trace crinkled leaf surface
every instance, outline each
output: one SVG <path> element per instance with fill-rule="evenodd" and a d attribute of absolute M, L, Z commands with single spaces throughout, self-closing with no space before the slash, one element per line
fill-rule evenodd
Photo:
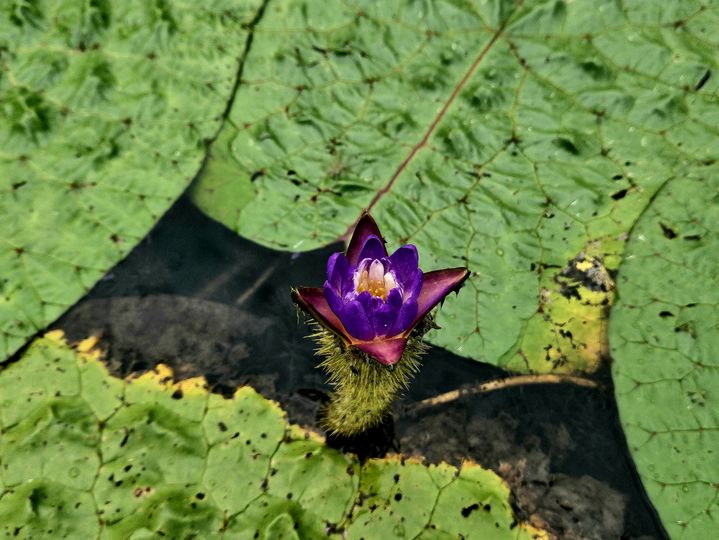
<path fill-rule="evenodd" d="M 270 4 L 258 27 L 229 120 L 215 144 L 208 172 L 194 188 L 193 199 L 203 210 L 239 233 L 269 246 L 290 250 L 308 250 L 344 237 L 364 208 L 370 208 L 392 245 L 410 241 L 418 245 L 424 270 L 467 264 L 474 274 L 459 296 L 448 300 L 437 321 L 444 328 L 430 339 L 461 354 L 519 371 L 592 371 L 606 350 L 606 313 L 614 298 L 613 278 L 627 233 L 660 185 L 672 178 L 717 171 L 717 48 L 718 4 L 688 0 L 661 2 L 568 1 L 407 1 L 323 3 L 291 0 Z"/>
<path fill-rule="evenodd" d="M 448 465 L 428 466 L 397 458 L 369 461 L 362 466 L 353 457 L 328 448 L 318 436 L 289 425 L 281 409 L 248 387 L 241 387 L 231 400 L 206 392 L 202 378 L 173 383 L 171 371 L 160 364 L 155 371 L 125 382 L 108 375 L 91 338 L 70 349 L 57 331 L 33 342 L 22 358 L 0 371 L 0 530 L 5 536 L 68 538 L 185 538 L 190 533 L 202 538 L 295 539 L 346 538 L 456 538 L 458 534 L 486 531 L 494 538 L 520 539 L 547 538 L 546 533 L 515 521 L 509 502 L 509 489 L 497 475 L 469 463 L 459 470 Z"/>
<path fill-rule="evenodd" d="M 639 221 L 628 242 L 625 261 L 620 268 L 618 279 L 619 300 L 612 311 L 610 328 L 616 396 L 627 441 L 644 484 L 671 537 L 697 540 L 716 537 L 719 526 L 719 331 L 719 176 L 706 173 L 673 180 L 664 187 Z"/>
<path fill-rule="evenodd" d="M 141 239 L 195 176 L 205 155 L 205 141 L 215 136 L 237 78 L 238 58 L 243 54 L 250 24 L 260 8 L 260 0 L 237 2 L 214 0 L 202 4 L 136 0 L 118 2 L 66 0 L 24 2 L 11 0 L 0 5 L 0 245 L 0 363 L 76 301 Z"/>

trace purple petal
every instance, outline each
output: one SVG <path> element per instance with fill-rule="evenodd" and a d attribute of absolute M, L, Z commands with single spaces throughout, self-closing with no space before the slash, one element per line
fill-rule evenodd
<path fill-rule="evenodd" d="M 337 291 L 341 290 L 342 281 L 348 273 L 349 269 L 349 264 L 346 257 L 343 253 L 339 252 L 330 256 L 327 263 L 327 280 Z"/>
<path fill-rule="evenodd" d="M 382 303 L 381 298 L 375 297 L 367 291 L 363 291 L 363 292 L 356 296 L 356 300 L 361 304 L 368 318 L 370 317 L 370 313 L 379 307 Z"/>
<path fill-rule="evenodd" d="M 382 336 L 388 334 L 389 330 L 396 319 L 401 307 L 402 303 L 401 295 L 397 289 L 393 289 L 388 296 L 386 302 L 381 302 L 379 306 L 374 309 L 370 315 L 370 320 L 373 326 L 376 336 Z"/>
<path fill-rule="evenodd" d="M 353 293 L 355 289 L 354 273 L 350 267 L 348 272 L 342 281 L 340 289 L 341 295 L 344 296 L 349 293 Z"/>
<path fill-rule="evenodd" d="M 403 284 L 410 279 L 418 268 L 418 253 L 416 248 L 414 245 L 408 244 L 397 249 L 389 258 L 393 270 L 400 281 Z"/>
<path fill-rule="evenodd" d="M 300 287 L 292 291 L 292 297 L 294 302 L 302 309 L 307 312 L 312 316 L 324 327 L 340 336 L 347 342 L 352 341 L 336 314 L 332 311 L 324 294 L 323 289 L 317 288 Z"/>
<path fill-rule="evenodd" d="M 383 306 L 372 313 L 371 321 L 374 331 L 377 336 L 384 336 L 388 334 L 390 329 L 396 318 L 399 310 L 390 306 Z"/>
<path fill-rule="evenodd" d="M 331 310 L 338 316 L 341 314 L 344 303 L 342 299 L 337 291 L 334 286 L 331 285 L 329 281 L 325 281 L 323 289 L 323 293 Z"/>
<path fill-rule="evenodd" d="M 389 336 L 393 336 L 405 333 L 412 329 L 417 319 L 416 317 L 418 309 L 418 305 L 416 299 L 412 299 L 404 301 L 390 330 L 387 334 Z"/>
<path fill-rule="evenodd" d="M 411 274 L 408 280 L 403 283 L 403 296 L 406 301 L 410 299 L 417 299 L 420 293 L 422 287 L 424 276 L 423 278 L 423 273 L 420 269 L 416 269 L 413 274 Z"/>
<path fill-rule="evenodd" d="M 360 252 L 367 238 L 373 235 L 382 240 L 382 236 L 377 225 L 371 216 L 367 213 L 363 213 L 355 228 L 346 253 L 350 265 L 356 266 L 360 260 Z"/>
<path fill-rule="evenodd" d="M 375 259 L 381 259 L 387 256 L 386 250 L 382 241 L 379 237 L 372 235 L 367 238 L 359 253 L 359 261 L 366 259 L 374 260 Z"/>
<path fill-rule="evenodd" d="M 340 319 L 345 328 L 350 335 L 359 340 L 366 341 L 370 340 L 374 338 L 374 332 L 372 326 L 362 305 L 359 301 L 355 300 L 344 304 L 340 315 Z"/>
<path fill-rule="evenodd" d="M 362 343 L 354 344 L 354 346 L 371 356 L 384 365 L 388 366 L 396 364 L 400 359 L 404 350 L 407 341 L 406 337 L 394 338 L 394 339 L 374 341 L 367 343 Z"/>
<path fill-rule="evenodd" d="M 417 299 L 418 309 L 414 323 L 415 323 L 425 315 L 451 292 L 457 292 L 461 287 L 469 275 L 468 269 L 462 268 L 452 268 L 425 273 L 421 290 Z"/>
<path fill-rule="evenodd" d="M 399 309 L 402 303 L 402 295 L 398 288 L 390 290 L 388 294 L 386 299 L 386 303 L 391 305 Z"/>

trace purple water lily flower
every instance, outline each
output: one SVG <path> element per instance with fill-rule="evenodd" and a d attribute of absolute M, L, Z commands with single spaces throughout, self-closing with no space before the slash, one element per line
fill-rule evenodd
<path fill-rule="evenodd" d="M 327 265 L 327 278 L 323 288 L 300 287 L 294 291 L 293 297 L 296 303 L 326 328 L 340 336 L 346 344 L 356 347 L 386 366 L 394 365 L 401 357 L 411 331 L 422 318 L 452 291 L 458 291 L 468 276 L 466 268 L 453 268 L 423 273 L 419 266 L 418 252 L 414 245 L 408 244 L 400 247 L 391 256 L 386 252 L 384 240 L 373 218 L 365 212 L 358 222 L 346 253 L 335 253 L 329 259 Z"/>

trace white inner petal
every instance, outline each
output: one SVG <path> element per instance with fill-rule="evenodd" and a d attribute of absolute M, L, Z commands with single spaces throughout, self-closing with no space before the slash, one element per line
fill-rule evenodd
<path fill-rule="evenodd" d="M 388 292 L 393 289 L 397 286 L 395 279 L 392 273 L 388 272 L 384 275 L 384 287 L 387 292 Z"/>
<path fill-rule="evenodd" d="M 354 275 L 355 295 L 366 291 L 376 297 L 386 300 L 388 293 L 393 289 L 399 287 L 394 274 L 390 271 L 385 272 L 385 265 L 378 259 L 364 259 L 358 266 Z"/>
<path fill-rule="evenodd" d="M 369 279 L 371 284 L 383 285 L 384 277 L 384 266 L 381 261 L 375 259 L 371 264 L 369 270 Z"/>

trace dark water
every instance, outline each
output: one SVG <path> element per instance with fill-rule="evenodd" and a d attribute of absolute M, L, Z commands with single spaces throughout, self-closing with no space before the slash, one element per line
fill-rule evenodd
<path fill-rule="evenodd" d="M 53 327 L 64 329 L 71 340 L 100 332 L 111 370 L 119 375 L 145 370 L 160 362 L 173 366 L 178 379 L 203 374 L 215 391 L 230 395 L 238 385 L 249 384 L 268 397 L 279 401 L 293 422 L 312 427 L 320 398 L 330 390 L 316 366 L 312 342 L 306 338 L 308 331 L 289 299 L 290 286 L 322 284 L 326 258 L 341 245 L 300 255 L 276 252 L 243 239 L 201 214 L 185 199 L 181 199 L 137 248 Z M 602 391 L 562 384 L 516 387 L 463 398 L 448 404 L 417 410 L 418 401 L 461 387 L 503 377 L 503 372 L 433 347 L 423 360 L 424 367 L 394 411 L 394 450 L 425 457 L 426 462 L 446 461 L 457 465 L 467 458 L 499 472 L 513 488 L 516 511 L 521 518 L 552 529 L 561 539 L 667 538 L 636 477 L 619 424 L 607 368 L 596 376 L 610 389 Z"/>

